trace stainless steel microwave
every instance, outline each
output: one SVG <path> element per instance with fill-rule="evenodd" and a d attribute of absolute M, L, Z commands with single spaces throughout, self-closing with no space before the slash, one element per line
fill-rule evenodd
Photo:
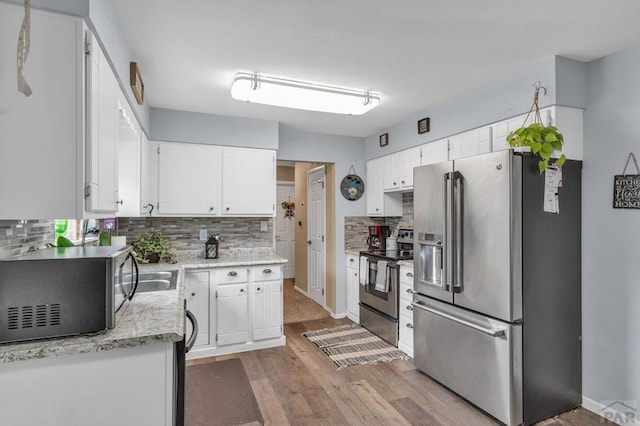
<path fill-rule="evenodd" d="M 138 265 L 130 247 L 93 247 L 50 248 L 28 253 L 17 258 L 0 260 L 0 343 L 20 341 L 98 332 L 116 327 L 116 314 L 135 293 L 138 281 Z"/>

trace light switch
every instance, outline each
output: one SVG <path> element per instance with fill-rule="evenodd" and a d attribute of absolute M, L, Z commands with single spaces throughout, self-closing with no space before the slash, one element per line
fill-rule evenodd
<path fill-rule="evenodd" d="M 261 221 L 260 224 L 260 230 L 263 231 L 267 231 L 268 226 L 268 222 L 266 221 Z"/>
<path fill-rule="evenodd" d="M 206 229 L 201 229 L 199 232 L 199 239 L 200 241 L 204 241 L 208 240 L 208 234 Z"/>

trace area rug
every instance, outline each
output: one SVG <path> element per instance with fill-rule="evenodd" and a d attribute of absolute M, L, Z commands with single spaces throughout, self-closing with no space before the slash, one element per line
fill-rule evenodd
<path fill-rule="evenodd" d="M 410 359 L 406 354 L 366 329 L 357 325 L 345 325 L 314 331 L 308 331 L 302 334 L 326 353 L 340 369 L 355 365 L 375 364 L 381 362 L 388 362 L 399 359 Z"/>
<path fill-rule="evenodd" d="M 187 366 L 185 405 L 185 425 L 190 426 L 229 425 L 237 425 L 255 422 L 262 425 L 264 421 L 250 383 L 240 359 L 235 358 L 203 364 Z"/>

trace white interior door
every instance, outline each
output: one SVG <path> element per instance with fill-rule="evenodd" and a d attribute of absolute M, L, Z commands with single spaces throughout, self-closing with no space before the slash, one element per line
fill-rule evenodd
<path fill-rule="evenodd" d="M 308 238 L 307 264 L 308 272 L 307 290 L 310 297 L 324 308 L 325 304 L 325 281 L 326 277 L 325 260 L 325 230 L 326 226 L 325 219 L 325 170 L 324 165 L 307 171 L 307 184 Z"/>
<path fill-rule="evenodd" d="M 294 215 L 288 215 L 286 210 L 283 207 L 283 203 L 292 203 L 295 201 L 294 182 L 277 183 L 276 216 L 275 239 L 276 254 L 289 260 L 284 266 L 283 273 L 283 278 L 293 278 L 295 274 L 295 219 Z M 291 214 L 295 211 L 291 209 Z"/>

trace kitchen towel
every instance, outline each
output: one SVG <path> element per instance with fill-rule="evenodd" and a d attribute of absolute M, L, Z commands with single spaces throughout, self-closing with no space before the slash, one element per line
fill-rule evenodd
<path fill-rule="evenodd" d="M 360 263 L 359 272 L 359 281 L 360 285 L 365 286 L 367 283 L 369 268 L 367 257 L 363 256 L 360 256 L 359 259 Z"/>
<path fill-rule="evenodd" d="M 388 292 L 387 268 L 388 262 L 381 260 L 377 262 L 377 270 L 375 286 L 375 290 L 382 292 Z"/>

